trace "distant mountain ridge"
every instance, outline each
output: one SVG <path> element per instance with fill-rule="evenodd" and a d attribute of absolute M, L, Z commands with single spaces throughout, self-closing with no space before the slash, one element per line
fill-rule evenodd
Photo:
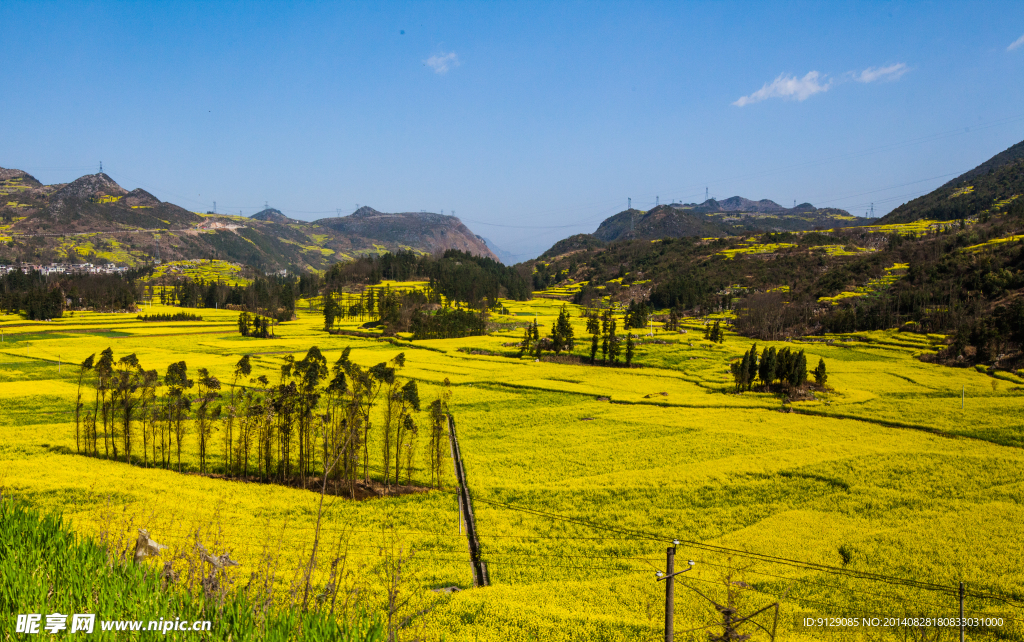
<path fill-rule="evenodd" d="M 722 200 L 709 199 L 702 203 L 672 204 L 660 205 L 648 211 L 626 210 L 604 220 L 593 234 L 594 238 L 604 243 L 626 239 L 639 239 L 652 240 L 664 238 L 695 237 L 718 237 L 759 232 L 806 231 L 817 229 L 831 229 L 869 223 L 874 219 L 861 219 L 854 217 L 844 210 L 833 208 L 816 208 L 807 202 L 788 209 L 769 199 L 755 201 L 738 196 Z"/>
<path fill-rule="evenodd" d="M 292 219 L 273 207 L 249 217 L 199 213 L 162 201 L 142 189 L 127 191 L 104 173 L 90 174 L 65 184 L 44 185 L 22 170 L 0 168 L 0 262 L 112 262 L 137 266 L 158 255 L 162 260 L 217 258 L 247 264 L 266 270 L 321 270 L 339 260 L 350 260 L 357 255 L 406 250 L 425 254 L 455 249 L 498 260 L 496 255 L 456 217 L 430 213 L 383 213 L 364 206 L 350 216 L 326 218 L 311 222 Z"/>

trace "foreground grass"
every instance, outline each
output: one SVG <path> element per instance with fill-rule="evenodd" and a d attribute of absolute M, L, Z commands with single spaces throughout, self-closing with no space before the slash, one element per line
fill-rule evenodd
<path fill-rule="evenodd" d="M 93 614 L 96 619 L 89 639 L 156 639 L 168 632 L 103 631 L 101 621 L 141 621 L 144 629 L 153 621 L 210 621 L 210 630 L 183 634 L 194 639 L 283 642 L 297 640 L 349 642 L 374 642 L 384 639 L 380 625 L 363 616 L 352 623 L 339 624 L 326 610 L 271 609 L 245 591 L 221 587 L 196 594 L 183 584 L 168 583 L 152 565 L 131 563 L 132 548 L 126 557 L 89 539 L 80 538 L 68 530 L 58 514 L 43 515 L 8 499 L 0 499 L 0 613 L 5 621 L 0 629 L 3 640 L 13 640 L 17 614 L 42 614 L 41 633 L 48 614 L 58 613 L 67 616 L 65 635 L 79 636 L 70 634 L 72 614 Z M 202 574 L 221 575 L 203 567 Z"/>

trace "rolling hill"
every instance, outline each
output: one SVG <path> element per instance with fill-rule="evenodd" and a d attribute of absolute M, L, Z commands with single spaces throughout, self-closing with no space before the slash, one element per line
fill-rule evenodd
<path fill-rule="evenodd" d="M 928 194 L 915 199 L 896 208 L 882 219 L 882 223 L 903 223 L 925 219 L 947 221 L 995 213 L 1006 207 L 1011 201 L 1024 193 L 1024 141 L 1014 145 Z"/>
<path fill-rule="evenodd" d="M 45 185 L 22 170 L 0 168 L 0 262 L 40 263 L 65 262 L 117 263 L 134 267 L 156 258 L 167 260 L 214 258 L 246 264 L 265 271 L 324 269 L 331 263 L 361 255 L 404 250 L 428 254 L 453 248 L 497 260 L 484 241 L 454 217 L 430 213 L 382 213 L 365 206 L 349 216 L 307 222 L 289 218 L 272 207 L 249 217 L 197 213 L 158 199 L 142 189 L 127 191 L 104 173 L 88 175 L 66 184 Z"/>

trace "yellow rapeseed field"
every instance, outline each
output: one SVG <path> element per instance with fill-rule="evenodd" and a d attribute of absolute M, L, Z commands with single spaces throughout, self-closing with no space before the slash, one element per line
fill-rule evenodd
<path fill-rule="evenodd" d="M 719 616 L 705 596 L 721 602 L 732 592 L 742 613 L 780 601 L 779 640 L 817 640 L 823 635 L 794 626 L 798 615 L 956 615 L 954 590 L 961 579 L 971 592 L 1009 596 L 1019 604 L 1024 593 L 1024 467 L 1021 385 L 1024 380 L 932 365 L 915 358 L 940 346 L 942 337 L 893 332 L 874 332 L 759 345 L 805 350 L 810 368 L 825 359 L 831 391 L 813 400 L 788 403 L 764 391 L 735 394 L 728 363 L 750 349 L 751 341 L 728 332 L 722 345 L 703 340 L 704 319 L 687 319 L 682 331 L 635 330 L 637 368 L 603 367 L 515 357 L 523 323 L 535 320 L 547 334 L 564 302 L 540 298 L 527 302 L 501 301 L 511 312 L 491 319 L 508 325 L 484 337 L 413 342 L 325 334 L 319 316 L 300 303 L 297 320 L 277 326 L 275 339 L 239 337 L 233 312 L 201 309 L 203 322 L 144 323 L 133 315 L 82 313 L 45 323 L 0 315 L 0 488 L 43 508 L 63 511 L 77 531 L 126 545 L 137 528 L 147 528 L 172 558 L 200 542 L 241 562 L 233 578 L 243 586 L 254 572 L 273 564 L 279 599 L 286 600 L 312 544 L 320 494 L 306 490 L 179 473 L 75 454 L 73 411 L 79 361 L 110 346 L 117 358 L 134 352 L 144 368 L 164 372 L 171 362 L 186 360 L 191 373 L 202 367 L 227 382 L 239 357 L 250 354 L 255 372 L 275 381 L 286 356 L 300 358 L 315 344 L 332 364 L 346 347 L 363 367 L 406 354 L 402 376 L 416 379 L 425 402 L 437 397 L 446 378 L 453 385 L 451 401 L 491 586 L 475 589 L 448 462 L 447 489 L 357 502 L 329 497 L 325 503 L 322 547 L 347 553 L 346 585 L 360 606 L 380 610 L 386 605 L 380 570 L 389 555 L 412 553 L 405 589 L 413 598 L 408 611 L 427 640 L 660 640 L 665 586 L 654 579 L 672 539 L 680 539 L 676 564 L 697 563 L 676 585 L 676 639 L 702 639 Z M 970 596 L 968 612 L 1023 617 L 1018 607 Z M 868 572 L 949 587 L 948 593 L 862 578 Z M 579 356 L 590 353 L 579 309 L 570 305 Z M 843 639 L 901 639 L 906 631 L 876 631 Z M 1001 630 L 1006 639 L 1023 639 L 1021 626 L 1008 620 Z M 849 573 L 794 566 L 778 558 L 814 563 Z M 331 570 L 322 562 L 315 575 L 322 587 Z M 429 483 L 421 464 L 413 483 Z M 152 313 L 177 311 L 154 303 Z M 464 590 L 436 593 L 429 590 L 453 586 Z M 222 456 L 214 433 L 213 459 Z M 185 455 L 196 456 L 190 435 Z M 768 639 L 754 626 L 754 640 Z"/>

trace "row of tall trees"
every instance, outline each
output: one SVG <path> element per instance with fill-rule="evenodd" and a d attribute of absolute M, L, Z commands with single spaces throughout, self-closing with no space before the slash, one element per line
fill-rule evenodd
<path fill-rule="evenodd" d="M 66 310 L 86 308 L 101 311 L 132 310 L 141 296 L 141 287 L 137 279 L 144 273 L 132 270 L 123 275 L 113 274 L 56 274 L 46 275 L 38 271 L 13 270 L 0 277 L 0 310 L 9 313 L 21 313 L 31 320 L 60 318 Z"/>
<path fill-rule="evenodd" d="M 256 277 L 250 284 L 230 286 L 222 283 L 186 278 L 176 279 L 159 290 L 159 299 L 163 304 L 194 308 L 223 308 L 228 305 L 237 306 L 232 309 L 241 308 L 249 312 L 268 316 L 280 321 L 289 321 L 294 313 L 296 301 L 304 282 L 293 276 Z"/>
<path fill-rule="evenodd" d="M 273 320 L 268 318 L 246 312 L 241 312 L 237 321 L 239 332 L 243 337 L 267 338 L 274 336 L 273 325 Z"/>
<path fill-rule="evenodd" d="M 760 382 L 762 389 L 767 390 L 776 387 L 800 388 L 807 382 L 808 374 L 806 357 L 803 350 L 797 352 L 785 347 L 777 351 L 775 347 L 771 347 L 759 355 L 756 343 L 741 359 L 732 363 L 730 367 L 737 391 L 751 390 L 756 382 Z M 824 360 L 820 358 L 817 367 L 812 371 L 817 385 L 826 386 L 827 374 Z"/>
<path fill-rule="evenodd" d="M 404 354 L 366 369 L 352 361 L 347 347 L 332 366 L 318 348 L 312 346 L 301 360 L 289 355 L 281 367 L 276 385 L 265 375 L 253 376 L 252 362 L 247 354 L 236 363 L 229 383 L 223 383 L 203 367 L 192 378 L 184 360 L 169 365 L 161 381 L 156 370 L 145 370 L 133 353 L 116 359 L 110 348 L 85 359 L 79 366 L 75 419 L 77 452 L 142 465 L 201 472 L 307 487 L 313 478 L 327 474 L 354 496 L 358 478 L 369 484 L 372 476 L 386 487 L 409 482 L 419 469 L 420 435 L 427 432 L 426 463 L 432 485 L 442 487 L 447 448 L 450 387 L 446 379 L 442 392 L 423 410 L 417 381 L 399 376 L 405 364 Z"/>
<path fill-rule="evenodd" d="M 532 293 L 531 282 L 518 271 L 491 259 L 449 248 L 442 256 L 417 254 L 405 251 L 374 256 L 362 256 L 353 261 L 331 265 L 323 280 L 323 291 L 339 293 L 348 285 L 378 285 L 382 279 L 405 280 L 421 279 L 429 281 L 431 291 L 438 293 L 448 300 L 462 302 L 477 309 L 484 300 L 495 301 L 500 297 L 526 301 Z"/>
<path fill-rule="evenodd" d="M 614 316 L 613 311 L 609 308 L 600 313 L 596 310 L 589 310 L 586 315 L 587 319 L 586 330 L 591 334 L 590 359 L 592 365 L 596 365 L 598 349 L 601 353 L 601 361 L 603 365 L 616 364 L 623 352 L 623 343 L 626 343 L 626 365 L 631 365 L 633 354 L 633 341 L 631 335 L 627 334 L 625 341 L 617 333 L 617 320 Z"/>

